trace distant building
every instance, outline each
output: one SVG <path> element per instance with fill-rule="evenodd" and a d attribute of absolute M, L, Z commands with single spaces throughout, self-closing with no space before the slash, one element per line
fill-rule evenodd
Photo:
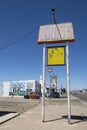
<path fill-rule="evenodd" d="M 27 93 L 34 92 L 38 92 L 36 93 L 41 92 L 41 86 L 39 82 L 35 80 L 19 80 L 21 81 L 16 81 L 4 82 L 3 85 L 3 92 L 2 96 L 4 97 L 12 95 L 16 95 L 21 96 L 25 95 Z"/>
<path fill-rule="evenodd" d="M 87 93 L 87 89 L 83 89 L 82 91 L 83 93 Z"/>
<path fill-rule="evenodd" d="M 3 85 L 0 85 L 0 98 L 3 94 Z"/>
<path fill-rule="evenodd" d="M 57 75 L 51 75 L 50 78 L 50 91 L 53 92 L 57 91 L 58 87 L 57 89 Z"/>

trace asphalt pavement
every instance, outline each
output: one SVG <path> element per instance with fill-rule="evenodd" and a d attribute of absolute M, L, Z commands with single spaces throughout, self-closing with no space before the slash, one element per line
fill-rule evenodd
<path fill-rule="evenodd" d="M 72 96 L 73 94 L 76 98 L 77 97 L 83 101 L 87 102 L 87 93 L 78 93 L 74 94 L 73 92 Z"/>

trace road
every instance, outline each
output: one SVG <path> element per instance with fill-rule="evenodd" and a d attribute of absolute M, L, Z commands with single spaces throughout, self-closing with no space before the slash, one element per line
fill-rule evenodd
<path fill-rule="evenodd" d="M 74 94 L 73 92 L 72 96 L 73 95 L 86 102 L 87 102 L 87 93 L 78 93 Z"/>

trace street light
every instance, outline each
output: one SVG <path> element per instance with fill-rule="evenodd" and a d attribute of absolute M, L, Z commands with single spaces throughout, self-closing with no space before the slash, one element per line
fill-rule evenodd
<path fill-rule="evenodd" d="M 51 8 L 52 13 L 53 13 L 54 22 L 56 25 L 56 17 L 55 8 Z"/>

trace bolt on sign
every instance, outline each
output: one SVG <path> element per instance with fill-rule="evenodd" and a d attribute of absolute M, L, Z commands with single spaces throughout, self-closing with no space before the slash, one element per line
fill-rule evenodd
<path fill-rule="evenodd" d="M 63 46 L 60 46 L 56 47 L 47 47 L 47 64 L 48 66 L 52 66 L 65 65 L 65 47 Z"/>

